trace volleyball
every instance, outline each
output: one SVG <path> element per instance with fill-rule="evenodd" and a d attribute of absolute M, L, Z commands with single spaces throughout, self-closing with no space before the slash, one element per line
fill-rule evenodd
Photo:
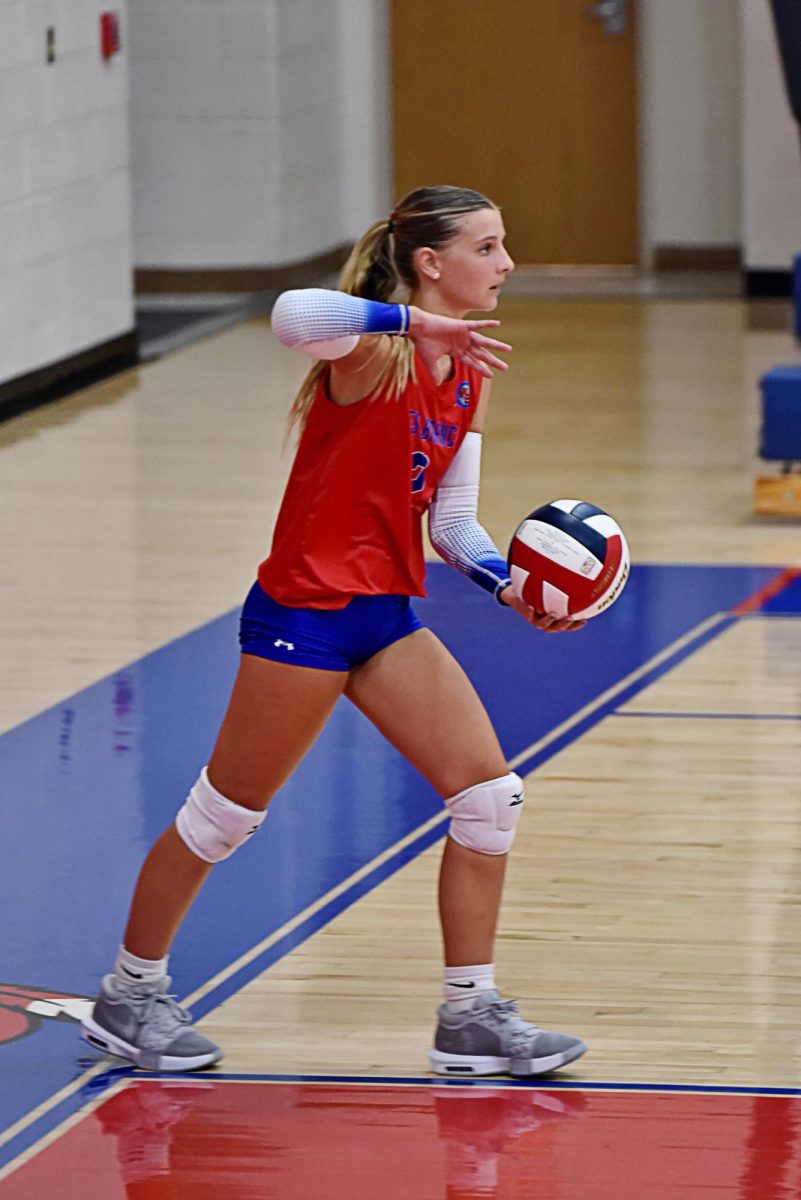
<path fill-rule="evenodd" d="M 559 618 L 589 619 L 608 609 L 620 596 L 629 574 L 630 556 L 625 536 L 616 521 L 602 509 L 585 501 L 560 499 L 536 509 L 521 522 L 512 538 L 508 558 L 510 575 L 515 593 L 537 611 Z"/>

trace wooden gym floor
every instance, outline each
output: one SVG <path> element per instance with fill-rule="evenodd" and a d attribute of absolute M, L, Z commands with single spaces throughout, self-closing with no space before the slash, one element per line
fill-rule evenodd
<path fill-rule="evenodd" d="M 797 353 L 788 331 L 751 328 L 741 300 L 648 295 L 528 298 L 518 287 L 501 302 L 502 333 L 514 346 L 509 374 L 496 380 L 484 457 L 481 516 L 500 547 L 530 508 L 560 495 L 589 499 L 612 511 L 627 532 L 636 569 L 619 604 L 577 636 L 547 639 L 514 620 L 443 565 L 431 565 L 431 594 L 418 611 L 461 657 L 487 702 L 513 766 L 527 775 L 528 812 L 510 867 L 497 956 L 501 984 L 537 1022 L 583 1035 L 591 1052 L 566 1072 L 536 1084 L 445 1085 L 427 1074 L 425 1056 L 440 984 L 433 887 L 445 824 L 438 800 L 344 703 L 275 808 L 263 835 L 215 873 L 174 948 L 175 988 L 227 1052 L 221 1069 L 188 1079 L 143 1077 L 90 1054 L 74 1025 L 113 956 L 135 873 L 147 846 L 172 816 L 208 751 L 236 662 L 236 611 L 266 550 L 290 457 L 282 451 L 284 415 L 304 364 L 274 343 L 260 317 L 0 427 L 0 501 L 3 510 L 0 746 L 5 796 L 0 814 L 6 930 L 0 999 L 0 1200 L 46 1195 L 150 1198 L 300 1196 L 635 1198 L 763 1199 L 801 1196 L 800 896 L 801 566 L 797 524 L 752 516 L 760 373 Z"/>

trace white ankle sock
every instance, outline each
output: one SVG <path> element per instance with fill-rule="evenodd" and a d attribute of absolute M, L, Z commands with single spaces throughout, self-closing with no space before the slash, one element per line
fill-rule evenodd
<path fill-rule="evenodd" d="M 120 946 L 115 963 L 114 972 L 118 982 L 127 992 L 153 991 L 153 985 L 161 982 L 167 973 L 168 955 L 159 960 L 149 960 L 140 958 L 127 951 L 124 946 Z"/>
<path fill-rule="evenodd" d="M 471 1007 L 473 1000 L 479 993 L 495 988 L 494 963 L 443 968 L 443 998 L 452 1012 L 463 1011 Z"/>

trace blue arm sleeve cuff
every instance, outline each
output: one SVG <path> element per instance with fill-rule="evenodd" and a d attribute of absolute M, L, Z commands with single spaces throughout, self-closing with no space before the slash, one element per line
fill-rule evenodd
<path fill-rule="evenodd" d="M 388 304 L 371 300 L 365 300 L 366 309 L 365 320 L 365 332 L 372 334 L 384 333 L 404 336 L 409 331 L 409 306 L 401 304 Z"/>

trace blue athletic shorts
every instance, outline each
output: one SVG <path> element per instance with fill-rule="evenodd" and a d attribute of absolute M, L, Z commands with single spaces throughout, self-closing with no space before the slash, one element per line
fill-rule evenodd
<path fill-rule="evenodd" d="M 354 596 L 344 608 L 335 610 L 287 607 L 278 603 L 268 596 L 257 582 L 252 586 L 242 609 L 239 638 L 242 652 L 273 660 L 301 666 L 337 671 L 347 671 L 368 660 L 381 650 L 423 627 L 412 607 L 408 596 L 390 595 Z"/>

